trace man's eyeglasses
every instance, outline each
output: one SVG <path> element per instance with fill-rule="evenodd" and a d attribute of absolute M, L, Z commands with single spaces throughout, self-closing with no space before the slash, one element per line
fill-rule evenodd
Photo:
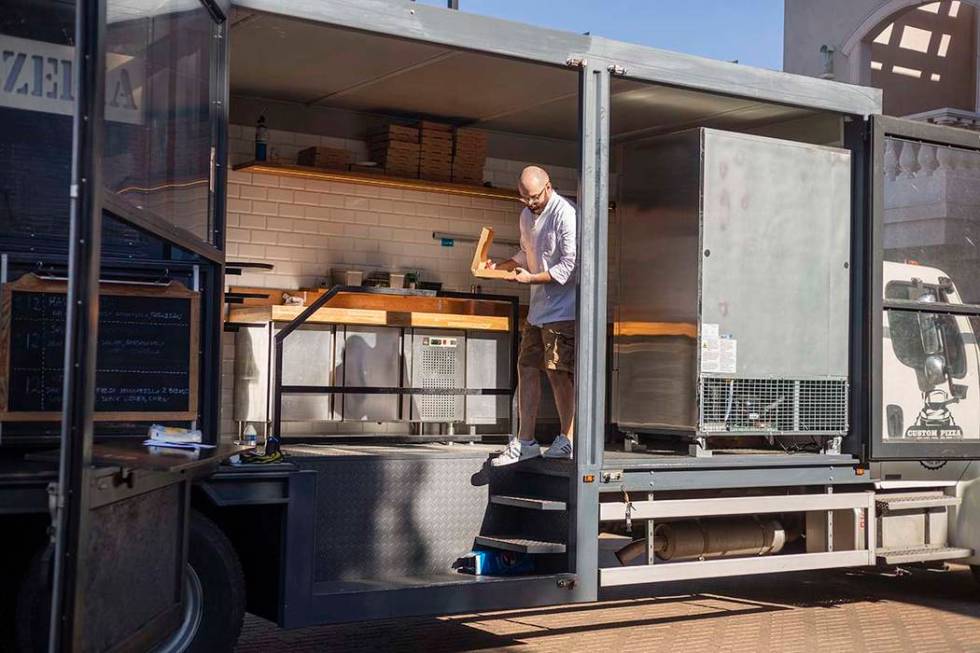
<path fill-rule="evenodd" d="M 525 204 L 529 205 L 533 203 L 537 203 L 543 196 L 550 186 L 550 183 L 547 183 L 538 193 L 528 196 L 520 195 L 520 201 Z"/>

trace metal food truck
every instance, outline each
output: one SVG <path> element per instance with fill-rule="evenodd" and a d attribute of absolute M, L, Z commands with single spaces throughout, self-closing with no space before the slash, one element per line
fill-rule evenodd
<path fill-rule="evenodd" d="M 247 610 L 289 629 L 313 624 L 595 601 L 617 588 L 680 580 L 832 568 L 980 562 L 980 350 L 980 259 L 975 242 L 980 138 L 973 132 L 881 116 L 881 91 L 689 56 L 396 0 L 42 0 L 2 0 L 0 122 L 0 516 L 5 534 L 2 644 L 15 650 L 231 650 Z M 501 282 L 472 283 L 471 246 L 483 226 L 497 227 L 496 257 L 503 256 L 520 207 L 512 178 L 529 160 L 568 173 L 558 192 L 576 200 L 579 227 L 575 454 L 571 460 L 531 460 L 498 469 L 488 464 L 515 429 L 516 350 L 523 295 Z M 425 272 L 439 284 L 408 288 L 392 266 L 385 287 L 365 284 L 377 262 Z M 252 431 L 285 458 L 228 465 Z M 146 436 L 153 424 L 201 436 L 180 449 Z M 475 554 L 494 564 L 476 569 Z"/>

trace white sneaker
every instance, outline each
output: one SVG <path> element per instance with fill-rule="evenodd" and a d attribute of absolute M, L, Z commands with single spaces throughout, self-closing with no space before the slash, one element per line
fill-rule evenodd
<path fill-rule="evenodd" d="M 541 455 L 545 458 L 554 459 L 572 459 L 573 447 L 572 443 L 564 434 L 560 434 L 555 438 L 550 447 Z"/>
<path fill-rule="evenodd" d="M 522 441 L 517 438 L 512 438 L 503 452 L 491 461 L 491 466 L 503 466 L 508 465 L 531 458 L 539 457 L 541 453 L 539 444 L 535 441 L 526 442 Z"/>

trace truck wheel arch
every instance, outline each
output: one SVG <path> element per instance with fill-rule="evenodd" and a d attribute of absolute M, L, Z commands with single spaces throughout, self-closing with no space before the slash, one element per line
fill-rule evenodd
<path fill-rule="evenodd" d="M 188 543 L 188 582 L 196 586 L 197 598 L 200 606 L 198 615 L 185 613 L 185 622 L 171 638 L 158 647 L 159 651 L 216 652 L 233 650 L 243 626 L 246 601 L 246 592 L 244 575 L 237 553 L 225 534 L 213 521 L 196 511 L 192 511 L 189 522 Z M 47 648 L 51 598 L 51 569 L 53 546 L 49 544 L 35 552 L 17 595 L 16 620 L 16 648 L 24 651 L 43 650 Z"/>

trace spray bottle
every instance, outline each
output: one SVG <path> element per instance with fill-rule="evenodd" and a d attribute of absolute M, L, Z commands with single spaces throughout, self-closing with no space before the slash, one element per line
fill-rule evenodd
<path fill-rule="evenodd" d="M 265 123 L 264 115 L 259 117 L 256 128 L 255 139 L 255 155 L 254 157 L 256 161 L 267 161 L 268 130 Z"/>

